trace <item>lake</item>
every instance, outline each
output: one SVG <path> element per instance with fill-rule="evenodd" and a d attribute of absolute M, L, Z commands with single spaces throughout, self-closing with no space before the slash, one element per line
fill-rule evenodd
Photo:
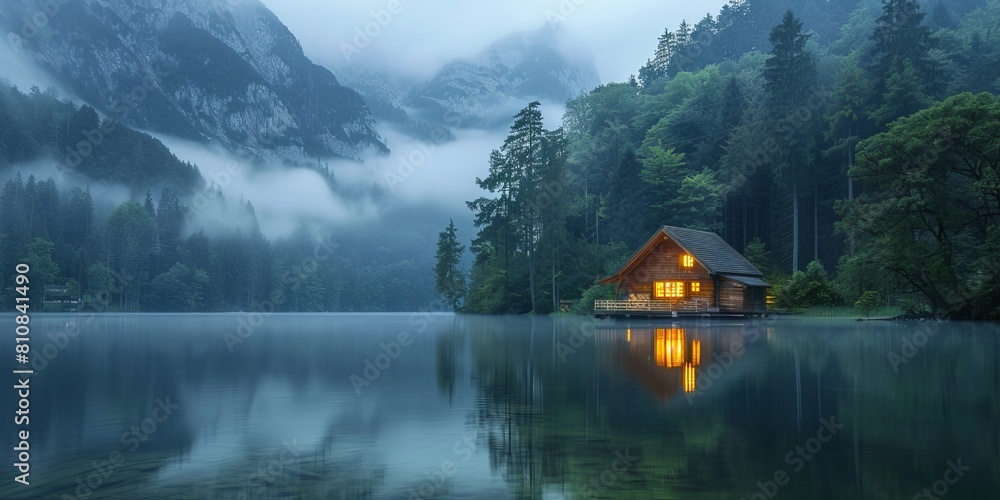
<path fill-rule="evenodd" d="M 0 498 L 629 498 L 731 499 L 804 498 L 995 498 L 1000 491 L 1000 360 L 997 323 L 867 322 L 839 319 L 708 320 L 607 322 L 578 317 L 488 317 L 445 314 L 227 315 L 38 315 L 32 317 L 31 345 L 35 372 L 30 381 L 30 487 L 13 482 L 18 469 L 7 465 Z M 7 464 L 15 464 L 17 391 L 8 383 L 2 399 Z M 23 367 L 4 355 L 7 381 L 18 383 L 11 371 Z M 1 342 L 6 353 L 14 351 L 13 325 Z"/>

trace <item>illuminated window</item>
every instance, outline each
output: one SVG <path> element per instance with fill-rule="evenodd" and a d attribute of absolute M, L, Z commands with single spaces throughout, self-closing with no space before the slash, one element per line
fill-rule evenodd
<path fill-rule="evenodd" d="M 701 288 L 700 287 L 700 282 L 692 282 L 691 285 L 691 292 L 700 292 Z"/>
<path fill-rule="evenodd" d="M 694 261 L 693 256 L 688 254 L 684 254 L 681 258 L 681 266 L 684 268 L 694 268 Z"/>
<path fill-rule="evenodd" d="M 655 360 L 657 365 L 668 368 L 674 368 L 682 366 L 684 362 L 684 351 L 685 333 L 683 329 L 657 329 L 654 347 Z"/>
<path fill-rule="evenodd" d="M 654 292 L 653 297 L 657 299 L 672 298 L 682 298 L 685 296 L 684 291 L 684 282 L 676 282 L 658 281 L 654 283 Z"/>
<path fill-rule="evenodd" d="M 666 329 L 657 329 L 655 333 L 656 335 L 656 339 L 654 344 L 655 356 L 655 361 L 658 366 L 665 366 L 666 362 Z"/>
<path fill-rule="evenodd" d="M 696 388 L 696 377 L 697 379 L 695 368 L 693 364 L 689 363 L 684 365 L 683 376 L 683 384 L 685 393 L 691 393 L 695 392 Z"/>

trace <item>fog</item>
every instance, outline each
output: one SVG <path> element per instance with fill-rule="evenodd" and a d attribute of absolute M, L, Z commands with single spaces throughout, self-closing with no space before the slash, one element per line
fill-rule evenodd
<path fill-rule="evenodd" d="M 402 0 L 394 15 L 387 0 L 327 3 L 311 0 L 264 1 L 301 42 L 308 56 L 318 63 L 333 67 L 347 64 L 343 44 L 351 44 L 367 24 L 381 18 L 385 27 L 352 57 L 350 63 L 366 65 L 404 77 L 428 78 L 449 60 L 475 55 L 497 39 L 514 32 L 534 29 L 555 22 L 568 40 L 591 40 L 582 44 L 561 46 L 563 53 L 593 58 L 603 81 L 624 80 L 646 61 L 664 27 L 676 25 L 683 17 L 693 22 L 722 5 L 722 0 L 699 4 L 642 0 L 623 5 L 600 0 L 526 1 L 478 4 L 448 0 L 431 4 Z M 249 227 L 250 221 L 243 206 L 252 202 L 262 231 L 268 238 L 281 239 L 304 225 L 311 228 L 342 227 L 371 223 L 401 206 L 434 207 L 452 215 L 461 226 L 470 224 L 472 216 L 465 203 L 485 194 L 476 186 L 475 179 L 487 176 L 489 152 L 501 146 L 508 130 L 455 130 L 455 140 L 441 145 L 417 141 L 381 122 L 375 126 L 392 152 L 386 156 L 371 156 L 358 161 L 324 159 L 335 176 L 335 187 L 314 169 L 258 164 L 221 148 L 148 132 L 163 141 L 178 158 L 195 164 L 209 183 L 209 189 L 183 197 L 192 210 L 185 230 L 189 233 L 204 229 L 211 233 Z M 98 210 L 105 212 L 131 196 L 125 187 L 98 183 L 53 169 L 50 161 L 16 167 L 25 175 L 33 174 L 40 179 L 55 177 L 63 190 L 73 186 L 90 187 Z M 55 86 L 63 96 L 74 98 L 34 64 L 19 55 L 16 43 L 0 43 L 0 60 L 5 77 L 20 88 Z M 548 102 L 542 108 L 546 129 L 560 127 L 565 104 Z"/>
<path fill-rule="evenodd" d="M 311 169 L 254 163 L 246 158 L 213 146 L 155 134 L 179 159 L 196 164 L 210 186 L 190 200 L 193 214 L 186 230 L 190 233 L 202 229 L 212 232 L 247 226 L 248 222 L 241 207 L 247 200 L 253 205 L 263 233 L 269 238 L 284 238 L 303 226 L 312 229 L 335 227 L 347 228 L 353 225 L 372 223 L 403 206 L 426 208 L 432 206 L 451 214 L 459 225 L 468 226 L 473 216 L 465 203 L 486 194 L 476 185 L 475 180 L 487 176 L 489 153 L 500 148 L 508 130 L 489 131 L 473 129 L 455 131 L 455 140 L 439 144 L 414 139 L 386 124 L 379 124 L 377 130 L 391 150 L 388 156 L 371 155 L 359 161 L 327 158 L 323 160 L 334 174 L 336 189 L 332 189 L 322 175 Z M 562 104 L 544 103 L 541 108 L 545 128 L 559 128 L 565 109 Z M 221 191 L 223 200 L 214 196 L 216 190 Z"/>
<path fill-rule="evenodd" d="M 248 228 L 251 221 L 244 208 L 247 201 L 252 204 L 262 232 L 270 239 L 280 239 L 288 236 L 301 227 L 315 228 L 333 225 L 346 225 L 370 222 L 379 214 L 371 197 L 347 197 L 333 191 L 323 176 L 314 169 L 264 164 L 217 147 L 152 133 L 180 159 L 195 164 L 208 184 L 205 189 L 195 193 L 186 201 L 190 209 L 186 231 L 192 233 L 203 229 L 210 233 Z M 359 186 L 373 176 L 346 176 L 344 180 L 337 179 L 347 192 Z M 331 165 L 332 170 L 339 170 Z"/>
<path fill-rule="evenodd" d="M 119 184 L 104 182 L 97 182 L 75 172 L 53 158 L 16 165 L 0 169 L 0 183 L 16 177 L 18 172 L 26 183 L 31 175 L 39 182 L 52 178 L 61 192 L 65 194 L 75 187 L 85 190 L 89 189 L 93 200 L 95 213 L 100 217 L 104 217 L 121 204 L 135 198 L 130 189 L 126 186 Z"/>
<path fill-rule="evenodd" d="M 334 67 L 350 63 L 361 63 L 377 68 L 420 78 L 432 76 L 443 64 L 453 59 L 469 57 L 483 50 L 495 40 L 516 31 L 533 30 L 553 22 L 559 24 L 571 39 L 580 41 L 582 49 L 591 53 L 602 81 L 624 81 L 652 57 L 657 39 L 668 26 L 674 30 L 683 18 L 693 24 L 709 13 L 717 14 L 725 1 L 637 0 L 510 0 L 502 2 L 471 2 L 459 0 L 442 0 L 434 2 L 400 0 L 394 14 L 388 10 L 398 0 L 359 0 L 348 2 L 320 2 L 316 0 L 262 0 L 299 39 L 307 55 L 319 64 Z M 368 42 L 362 35 L 367 26 L 374 35 Z M 345 50 L 345 45 L 359 50 Z"/>
<path fill-rule="evenodd" d="M 32 61 L 28 60 L 20 50 L 21 38 L 15 34 L 11 33 L 6 35 L 0 45 L 0 67 L 2 71 L 0 79 L 5 84 L 13 85 L 23 92 L 27 92 L 31 86 L 37 86 L 43 90 L 49 87 L 55 88 L 64 97 L 70 97 L 70 93 L 54 78 L 46 72 L 39 69 Z M 80 101 L 74 100 L 78 105 Z"/>
<path fill-rule="evenodd" d="M 369 157 L 364 160 L 365 172 L 376 175 L 374 180 L 387 189 L 389 195 L 410 202 L 432 202 L 455 212 L 457 217 L 466 214 L 471 217 L 465 203 L 485 194 L 475 184 L 476 177 L 483 178 L 488 175 L 488 163 L 490 152 L 501 147 L 507 135 L 507 130 L 488 131 L 473 129 L 455 131 L 455 141 L 438 145 L 412 139 L 386 126 L 380 126 L 379 131 L 385 138 L 392 152 L 388 157 Z M 552 103 L 544 103 L 541 108 L 544 126 L 548 129 L 554 129 L 560 126 L 565 109 L 563 105 Z"/>

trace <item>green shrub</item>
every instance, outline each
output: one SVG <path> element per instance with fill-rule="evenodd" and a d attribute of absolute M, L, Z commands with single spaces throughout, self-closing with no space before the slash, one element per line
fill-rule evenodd
<path fill-rule="evenodd" d="M 865 314 L 866 318 L 870 317 L 871 312 L 879 306 L 881 302 L 881 298 L 878 292 L 870 290 L 863 293 L 855 303 L 854 306 L 863 313 Z"/>
<path fill-rule="evenodd" d="M 615 299 L 615 287 L 611 285 L 594 285 L 585 291 L 580 299 L 572 305 L 571 312 L 575 314 L 586 315 L 592 315 L 594 308 L 594 302 L 597 300 L 611 300 Z"/>
<path fill-rule="evenodd" d="M 774 287 L 777 308 L 790 309 L 806 308 L 814 306 L 827 306 L 840 305 L 843 301 L 836 291 L 821 263 L 817 260 L 809 263 L 805 271 L 797 271 L 785 282 Z"/>

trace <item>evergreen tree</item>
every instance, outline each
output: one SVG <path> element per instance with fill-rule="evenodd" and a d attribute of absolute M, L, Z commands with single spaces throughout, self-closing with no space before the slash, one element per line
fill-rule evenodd
<path fill-rule="evenodd" d="M 128 201 L 119 206 L 107 219 L 107 236 L 105 250 L 110 269 L 116 270 L 120 275 L 126 277 L 121 285 L 121 291 L 118 295 L 118 308 L 123 311 L 136 311 L 140 310 L 141 285 L 148 271 L 148 260 L 155 236 L 155 221 L 142 205 L 134 201 Z"/>
<path fill-rule="evenodd" d="M 24 254 L 20 261 L 29 265 L 31 282 L 30 291 L 32 300 L 40 306 L 46 285 L 56 285 L 59 274 L 59 267 L 52 257 L 55 244 L 37 236 L 33 241 L 25 246 Z"/>
<path fill-rule="evenodd" d="M 876 27 L 871 37 L 873 44 L 871 51 L 874 63 L 870 68 L 875 84 L 873 88 L 874 96 L 873 102 L 882 105 L 890 85 L 889 81 L 892 76 L 906 72 L 908 64 L 913 69 L 917 84 L 925 87 L 929 95 L 934 96 L 939 89 L 937 69 L 929 55 L 931 48 L 930 28 L 923 24 L 926 14 L 922 11 L 918 0 L 883 0 L 883 12 L 876 22 Z M 883 124 L 890 122 L 900 116 L 889 116 L 882 119 Z"/>
<path fill-rule="evenodd" d="M 935 29 L 956 29 L 958 24 L 942 0 L 938 0 L 933 10 L 929 19 L 929 26 Z"/>
<path fill-rule="evenodd" d="M 435 289 L 442 295 L 455 310 L 459 308 L 466 293 L 466 283 L 464 273 L 458 268 L 465 248 L 459 241 L 453 220 L 450 220 L 446 230 L 440 233 L 437 248 L 435 272 Z"/>
<path fill-rule="evenodd" d="M 841 167 L 834 177 L 846 180 L 847 200 L 853 200 L 855 194 L 853 178 L 846 174 L 854 167 L 856 145 L 871 128 L 866 116 L 866 105 L 864 97 L 867 93 L 867 83 L 855 57 L 851 57 L 846 60 L 837 77 L 837 81 L 825 119 L 829 123 L 825 137 L 830 146 L 825 152 L 828 157 L 841 158 Z M 854 241 L 850 240 L 850 253 L 853 254 L 855 247 Z"/>
<path fill-rule="evenodd" d="M 890 76 L 886 84 L 886 90 L 881 99 L 881 105 L 870 113 L 870 117 L 873 122 L 883 127 L 898 118 L 911 115 L 929 106 L 933 103 L 926 93 L 925 86 L 921 83 L 921 79 L 913 65 L 908 61 L 904 61 L 900 70 Z"/>
<path fill-rule="evenodd" d="M 774 48 L 767 60 L 765 74 L 775 128 L 776 139 L 780 145 L 780 156 L 776 164 L 777 168 L 775 175 L 790 193 L 790 205 L 792 222 L 791 233 L 791 272 L 799 270 L 800 228 L 799 185 L 806 176 L 804 171 L 810 158 L 812 145 L 810 123 L 805 123 L 798 113 L 808 109 L 807 102 L 815 91 L 816 67 L 812 54 L 806 52 L 805 47 L 810 36 L 802 32 L 803 25 L 790 10 L 785 15 L 781 24 L 771 31 L 770 40 Z"/>
<path fill-rule="evenodd" d="M 517 244 L 519 253 L 527 259 L 531 310 L 535 310 L 537 304 L 536 275 L 538 231 L 540 215 L 538 196 L 544 192 L 539 189 L 543 166 L 543 141 L 545 133 L 542 124 L 542 116 L 540 110 L 540 102 L 534 101 L 515 116 L 510 132 L 501 149 L 505 157 L 519 175 L 514 203 L 520 232 Z"/>

